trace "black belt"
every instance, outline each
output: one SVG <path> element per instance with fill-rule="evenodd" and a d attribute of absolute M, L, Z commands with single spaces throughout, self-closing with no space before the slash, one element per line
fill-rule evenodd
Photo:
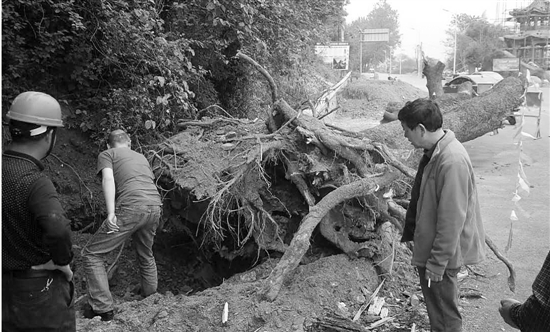
<path fill-rule="evenodd" d="M 30 269 L 26 270 L 20 270 L 4 271 L 2 272 L 3 276 L 11 276 L 11 277 L 23 279 L 34 278 L 49 277 L 53 276 L 56 271 L 54 270 L 37 270 Z"/>

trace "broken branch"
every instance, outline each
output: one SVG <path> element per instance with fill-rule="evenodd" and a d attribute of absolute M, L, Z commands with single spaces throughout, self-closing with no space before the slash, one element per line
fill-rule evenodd
<path fill-rule="evenodd" d="M 236 56 L 239 58 L 244 60 L 255 67 L 266 79 L 268 82 L 271 89 L 272 101 L 274 103 L 279 99 L 277 86 L 276 85 L 273 79 L 269 73 L 259 64 L 254 60 L 248 56 L 240 52 L 238 52 Z"/>

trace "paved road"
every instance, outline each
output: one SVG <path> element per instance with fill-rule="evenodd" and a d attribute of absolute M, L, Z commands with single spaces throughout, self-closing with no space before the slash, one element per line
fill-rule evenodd
<path fill-rule="evenodd" d="M 524 170 L 531 187 L 529 196 L 519 201 L 520 206 L 527 213 L 521 213 L 511 200 L 516 187 L 519 168 L 519 150 L 513 139 L 518 129 L 511 125 L 501 129 L 497 135 L 487 134 L 464 144 L 470 155 L 476 174 L 483 218 L 486 232 L 503 253 L 508 241 L 511 221 L 510 216 L 513 209 L 518 214 L 519 220 L 513 223 L 512 246 L 506 255 L 513 263 L 517 272 L 516 293 L 512 293 L 507 286 L 508 269 L 489 251 L 487 260 L 481 266 L 487 277 L 469 281 L 468 285 L 479 289 L 487 299 L 464 301 L 465 331 L 517 331 L 503 323 L 497 311 L 500 299 L 507 297 L 514 297 L 523 302 L 531 293 L 531 285 L 543 262 L 550 248 L 550 186 L 549 167 L 550 161 L 549 126 L 549 112 L 545 110 L 541 116 L 541 138 L 536 140 L 525 138 L 522 142 L 522 150 L 525 155 Z M 526 118 L 524 131 L 532 135 L 536 134 L 536 118 Z M 539 112 L 530 111 L 525 114 L 535 115 Z"/>
<path fill-rule="evenodd" d="M 480 291 L 486 299 L 461 300 L 465 324 L 464 331 L 484 331 L 488 332 L 517 331 L 504 323 L 498 313 L 500 299 L 511 296 L 523 302 L 531 293 L 531 285 L 539 270 L 550 248 L 550 158 L 549 125 L 550 102 L 544 101 L 540 121 L 541 138 L 535 140 L 527 138 L 522 139 L 522 151 L 525 156 L 524 171 L 531 187 L 529 196 L 523 196 L 519 203 L 525 214 L 517 208 L 512 201 L 518 178 L 520 152 L 514 138 L 519 128 L 514 126 L 507 126 L 495 135 L 490 133 L 464 144 L 470 155 L 476 174 L 483 218 L 486 232 L 503 254 L 509 258 L 514 266 L 517 274 L 515 294 L 510 291 L 507 284 L 508 271 L 504 264 L 487 248 L 487 260 L 478 267 L 485 277 L 479 278 L 467 277 L 461 287 L 471 287 Z M 393 76 L 418 88 L 427 91 L 426 80 L 414 75 L 405 74 Z M 537 118 L 527 116 L 523 131 L 535 137 L 537 129 Z M 512 209 L 516 211 L 519 220 L 513 222 L 512 245 L 507 253 L 504 252 L 509 240 Z M 524 110 L 526 115 L 538 116 L 538 110 Z M 387 79 L 387 75 L 379 74 L 379 79 Z"/>
<path fill-rule="evenodd" d="M 401 81 L 405 82 L 422 90 L 428 92 L 428 90 L 426 86 L 426 79 L 424 78 L 418 77 L 417 75 L 413 74 L 393 74 L 390 76 L 395 77 Z M 379 77 L 379 80 L 387 80 L 389 75 L 384 73 L 378 73 Z M 369 73 L 365 74 L 365 73 L 362 75 L 370 75 Z"/>

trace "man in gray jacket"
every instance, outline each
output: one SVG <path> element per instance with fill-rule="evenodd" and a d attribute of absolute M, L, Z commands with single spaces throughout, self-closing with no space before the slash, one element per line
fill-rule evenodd
<path fill-rule="evenodd" d="M 457 275 L 461 266 L 480 263 L 485 257 L 485 239 L 473 168 L 469 157 L 464 147 L 456 138 L 452 131 L 442 129 L 443 117 L 436 102 L 426 99 L 418 99 L 408 103 L 399 111 L 398 116 L 406 137 L 414 147 L 424 149 L 424 154 L 420 162 L 412 190 L 410 203 L 407 211 L 402 241 L 414 241 L 412 264 L 417 267 L 430 321 L 431 331 L 444 332 L 462 332 L 462 318 L 458 308 L 458 294 Z"/>

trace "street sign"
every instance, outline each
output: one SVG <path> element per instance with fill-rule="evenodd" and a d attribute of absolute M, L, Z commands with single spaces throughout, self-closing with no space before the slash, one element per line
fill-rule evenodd
<path fill-rule="evenodd" d="M 361 35 L 361 41 L 364 42 L 378 42 L 383 41 L 388 42 L 389 40 L 389 29 L 385 28 L 382 28 L 378 29 L 368 29 L 362 30 Z"/>
<path fill-rule="evenodd" d="M 519 65 L 520 61 L 519 58 L 496 58 L 494 59 L 493 60 L 493 71 L 519 71 Z"/>

